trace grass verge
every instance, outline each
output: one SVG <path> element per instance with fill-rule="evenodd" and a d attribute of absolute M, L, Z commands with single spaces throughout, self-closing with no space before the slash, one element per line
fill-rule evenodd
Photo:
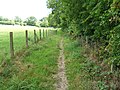
<path fill-rule="evenodd" d="M 38 43 L 31 46 L 26 52 L 20 60 L 20 58 L 16 56 L 16 60 L 9 62 L 6 63 L 0 67 L 0 90 L 54 90 L 54 83 L 56 82 L 54 78 L 54 74 L 56 74 L 57 70 L 57 61 L 59 54 L 59 50 L 58 45 L 60 37 L 58 36 L 53 36 L 48 38 L 47 38 L 43 40 Z"/>
<path fill-rule="evenodd" d="M 101 64 L 97 59 L 97 61 L 93 59 L 90 59 L 89 57 L 89 53 L 87 56 L 87 52 L 88 53 L 90 49 L 88 49 L 84 47 L 84 48 L 80 46 L 80 43 L 75 40 L 71 40 L 66 37 L 65 36 L 64 42 L 65 40 L 65 52 L 66 68 L 67 75 L 69 86 L 69 90 L 119 90 L 119 84 L 120 86 L 119 81 L 120 81 L 119 77 L 120 77 L 119 71 L 113 72 L 112 72 L 108 69 L 111 68 L 107 66 L 107 63 Z"/>
<path fill-rule="evenodd" d="M 69 90 L 98 90 L 98 88 L 96 88 L 96 83 L 93 79 L 93 78 L 89 72 L 92 72 L 90 71 L 94 69 L 91 68 L 98 68 L 94 63 L 85 57 L 83 56 L 84 48 L 80 47 L 80 45 L 77 41 L 73 40 L 71 40 L 65 37 L 64 41 L 65 45 L 64 44 L 65 52 L 66 72 L 68 80 L 69 86 Z"/>

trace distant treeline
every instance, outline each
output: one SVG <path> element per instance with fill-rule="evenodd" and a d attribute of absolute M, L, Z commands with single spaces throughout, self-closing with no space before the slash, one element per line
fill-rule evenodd
<path fill-rule="evenodd" d="M 27 18 L 24 20 L 23 20 L 19 17 L 17 16 L 13 19 L 12 20 L 7 18 L 5 18 L 1 16 L 0 17 L 0 24 L 5 25 L 19 25 L 24 26 L 28 25 L 31 26 L 44 27 L 48 27 L 49 25 L 48 26 L 48 21 L 47 17 L 41 18 L 43 19 L 38 20 L 33 16 L 31 16 Z"/>
<path fill-rule="evenodd" d="M 0 24 L 7 25 L 13 25 L 15 24 L 11 21 L 0 21 Z"/>

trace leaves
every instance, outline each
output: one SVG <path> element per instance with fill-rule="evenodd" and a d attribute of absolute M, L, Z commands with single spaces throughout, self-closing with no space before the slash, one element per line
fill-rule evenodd
<path fill-rule="evenodd" d="M 120 24 L 120 0 L 48 0 L 48 4 L 49 8 L 52 8 L 53 12 L 51 16 L 54 18 L 54 22 L 56 23 L 56 26 L 58 26 L 62 28 L 62 30 L 67 30 L 68 32 L 72 32 L 73 37 L 78 37 L 82 35 L 82 36 L 87 37 L 91 41 L 95 41 L 91 43 L 94 43 L 99 42 L 98 48 L 104 48 L 102 49 L 100 54 L 99 57 L 103 57 L 104 60 L 109 60 L 109 62 L 113 62 L 116 66 L 119 62 L 120 58 L 120 48 L 120 28 L 118 28 Z M 53 20 L 52 18 L 51 20 Z M 104 56 L 103 54 L 104 52 Z"/>

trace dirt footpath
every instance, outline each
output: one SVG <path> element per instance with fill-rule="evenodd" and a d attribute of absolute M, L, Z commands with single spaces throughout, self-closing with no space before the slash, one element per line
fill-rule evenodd
<path fill-rule="evenodd" d="M 60 50 L 60 54 L 58 60 L 58 73 L 56 78 L 57 78 L 56 90 L 68 90 L 68 84 L 66 75 L 65 71 L 65 67 L 64 54 L 64 49 L 63 42 L 63 38 L 62 38 L 59 45 Z"/>

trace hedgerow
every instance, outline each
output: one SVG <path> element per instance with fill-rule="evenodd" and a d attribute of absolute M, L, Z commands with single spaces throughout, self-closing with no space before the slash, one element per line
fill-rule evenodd
<path fill-rule="evenodd" d="M 89 53 L 93 53 L 93 59 L 97 59 L 97 63 L 99 63 L 106 66 L 107 64 L 107 69 L 113 73 L 117 71 L 118 72 L 120 68 L 120 0 L 48 0 L 48 8 L 52 8 L 52 14 L 49 15 L 49 22 L 55 22 L 50 26 L 55 26 L 60 27 L 63 31 L 67 31 L 73 38 L 77 38 L 83 46 L 87 46 L 88 49 L 88 46 L 91 52 Z"/>

